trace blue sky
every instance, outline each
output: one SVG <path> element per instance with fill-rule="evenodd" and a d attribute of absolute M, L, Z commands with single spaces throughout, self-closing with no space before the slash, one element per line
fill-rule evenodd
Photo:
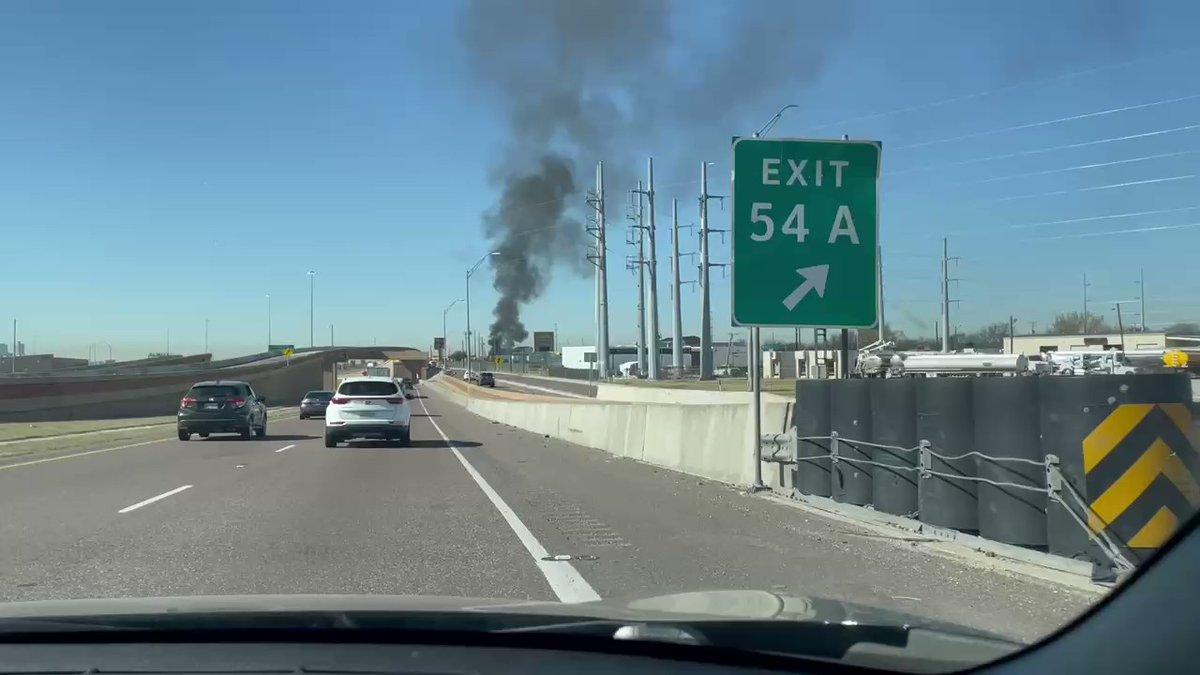
<path fill-rule="evenodd" d="M 7 343 L 9 321 L 19 319 L 23 342 L 40 350 L 85 357 L 90 343 L 109 342 L 120 359 L 165 349 L 201 352 L 208 318 L 210 349 L 221 356 L 258 351 L 266 341 L 266 293 L 272 295 L 273 341 L 308 345 L 308 269 L 316 269 L 316 342 L 326 343 L 332 322 L 338 343 L 428 345 L 441 331 L 442 309 L 463 294 L 465 268 L 490 249 L 479 220 L 497 197 L 488 175 L 507 141 L 502 109 L 469 71 L 459 29 L 461 2 L 8 2 L 0 5 L 0 338 Z M 724 133 L 651 139 L 634 152 L 659 162 L 660 326 L 669 335 L 669 199 L 679 198 L 682 222 L 693 223 L 700 161 L 714 161 L 712 192 L 728 193 L 729 136 L 755 130 L 784 103 L 800 103 L 771 131 L 776 136 L 873 138 L 883 141 L 882 231 L 888 321 L 910 333 L 930 334 L 937 315 L 940 238 L 949 235 L 958 278 L 954 323 L 966 330 L 1015 315 L 1023 329 L 1081 307 L 1085 272 L 1094 301 L 1136 298 L 1138 270 L 1145 269 L 1149 324 L 1200 319 L 1200 283 L 1193 274 L 1200 208 L 1200 129 L 1171 130 L 1200 123 L 1200 51 L 1192 46 L 1200 8 L 1189 2 L 1079 2 L 1064 3 L 865 2 L 854 5 L 833 36 L 817 81 L 801 89 L 782 83 Z M 564 344 L 588 343 L 593 332 L 592 280 L 564 269 L 522 315 L 529 330 L 558 329 Z M 633 340 L 634 277 L 622 269 L 624 232 L 610 236 L 613 339 Z M 726 23 L 681 1 L 671 38 L 699 50 L 722 44 Z M 485 273 L 472 284 L 473 323 L 485 325 L 496 297 Z M 715 273 L 714 332 L 729 333 L 729 282 Z M 697 332 L 699 295 L 684 288 L 685 330 Z M 1032 151 L 1156 131 L 1170 133 L 1046 152 Z M 1009 128 L 1138 105 L 1142 108 L 1013 130 Z M 464 330 L 461 304 L 447 317 L 451 337 Z M 725 11 L 769 11 L 769 4 L 729 3 Z M 728 244 L 713 238 L 714 261 L 728 260 Z M 1097 237 L 1102 232 L 1155 227 L 1177 228 Z M 714 226 L 727 226 L 729 212 L 713 205 Z M 727 103 L 713 90 L 713 111 Z"/>

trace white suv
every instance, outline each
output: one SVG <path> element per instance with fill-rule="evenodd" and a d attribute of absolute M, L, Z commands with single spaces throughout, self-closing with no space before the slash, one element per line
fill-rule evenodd
<path fill-rule="evenodd" d="M 410 442 L 411 406 L 395 379 L 388 377 L 352 377 L 344 380 L 339 386 L 326 411 L 324 437 L 326 447 L 335 447 L 340 442 L 352 439 L 372 439 L 397 440 L 406 447 Z"/>

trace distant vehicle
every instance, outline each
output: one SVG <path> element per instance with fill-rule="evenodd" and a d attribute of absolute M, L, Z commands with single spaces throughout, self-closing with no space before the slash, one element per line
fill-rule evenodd
<path fill-rule="evenodd" d="M 338 443 L 355 439 L 370 439 L 395 440 L 406 446 L 410 444 L 411 407 L 394 377 L 367 377 L 346 378 L 339 386 L 326 411 L 324 436 L 325 448 L 336 447 Z"/>
<path fill-rule="evenodd" d="M 335 392 L 324 390 L 311 391 L 306 393 L 301 401 L 299 415 L 300 419 L 305 419 L 317 415 L 324 416 L 330 400 L 333 396 Z"/>
<path fill-rule="evenodd" d="M 250 438 L 252 433 L 259 438 L 266 437 L 267 425 L 266 398 L 257 395 L 248 383 L 240 381 L 207 381 L 194 384 L 180 401 L 177 419 L 178 440 L 187 441 L 194 432 L 204 439 L 212 433 L 237 433 L 243 438 Z"/>
<path fill-rule="evenodd" d="M 402 391 L 407 399 L 414 399 L 416 395 L 415 385 L 411 381 L 406 378 L 396 378 L 397 383 L 399 384 Z"/>
<path fill-rule="evenodd" d="M 478 382 L 479 377 L 479 373 L 469 370 L 464 372 L 463 380 L 467 382 Z"/>
<path fill-rule="evenodd" d="M 479 374 L 478 384 L 481 386 L 495 387 L 496 383 L 495 382 L 494 374 L 490 372 L 483 372 Z"/>

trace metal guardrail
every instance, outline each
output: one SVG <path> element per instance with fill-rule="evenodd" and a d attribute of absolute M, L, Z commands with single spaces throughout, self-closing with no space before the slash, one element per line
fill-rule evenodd
<path fill-rule="evenodd" d="M 788 465 L 797 465 L 801 462 L 830 461 L 831 468 L 842 462 L 857 465 L 877 466 L 892 471 L 916 473 L 919 481 L 933 478 L 984 483 L 1003 489 L 1016 489 L 1044 494 L 1051 500 L 1061 505 L 1075 523 L 1092 537 L 1118 573 L 1131 571 L 1135 568 L 1106 530 L 1094 531 L 1087 523 L 1092 519 L 1101 520 L 1080 493 L 1061 471 L 1059 456 L 1047 455 L 1044 461 L 1021 458 L 992 456 L 976 451 L 957 454 L 944 454 L 936 451 L 929 440 L 920 440 L 916 447 L 904 447 L 877 443 L 844 437 L 833 431 L 829 436 L 797 437 L 794 429 L 785 433 L 768 434 L 761 437 L 762 461 Z M 946 461 L 955 461 L 971 457 L 1000 464 L 1007 462 L 1037 466 L 1044 468 L 1044 483 L 1040 486 L 993 480 L 988 478 L 935 471 L 932 467 L 934 458 Z M 884 449 L 899 453 L 917 453 L 917 463 L 912 466 L 890 464 L 848 456 L 840 451 L 841 443 Z M 805 457 L 798 457 L 799 443 L 822 441 L 828 442 L 828 454 Z"/>

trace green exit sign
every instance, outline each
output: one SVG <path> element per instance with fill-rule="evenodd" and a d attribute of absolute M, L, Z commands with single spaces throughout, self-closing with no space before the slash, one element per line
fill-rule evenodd
<path fill-rule="evenodd" d="M 735 326 L 866 328 L 876 325 L 878 318 L 880 143 L 871 141 L 814 140 L 741 138 L 734 140 L 732 220 L 732 316 Z"/>

